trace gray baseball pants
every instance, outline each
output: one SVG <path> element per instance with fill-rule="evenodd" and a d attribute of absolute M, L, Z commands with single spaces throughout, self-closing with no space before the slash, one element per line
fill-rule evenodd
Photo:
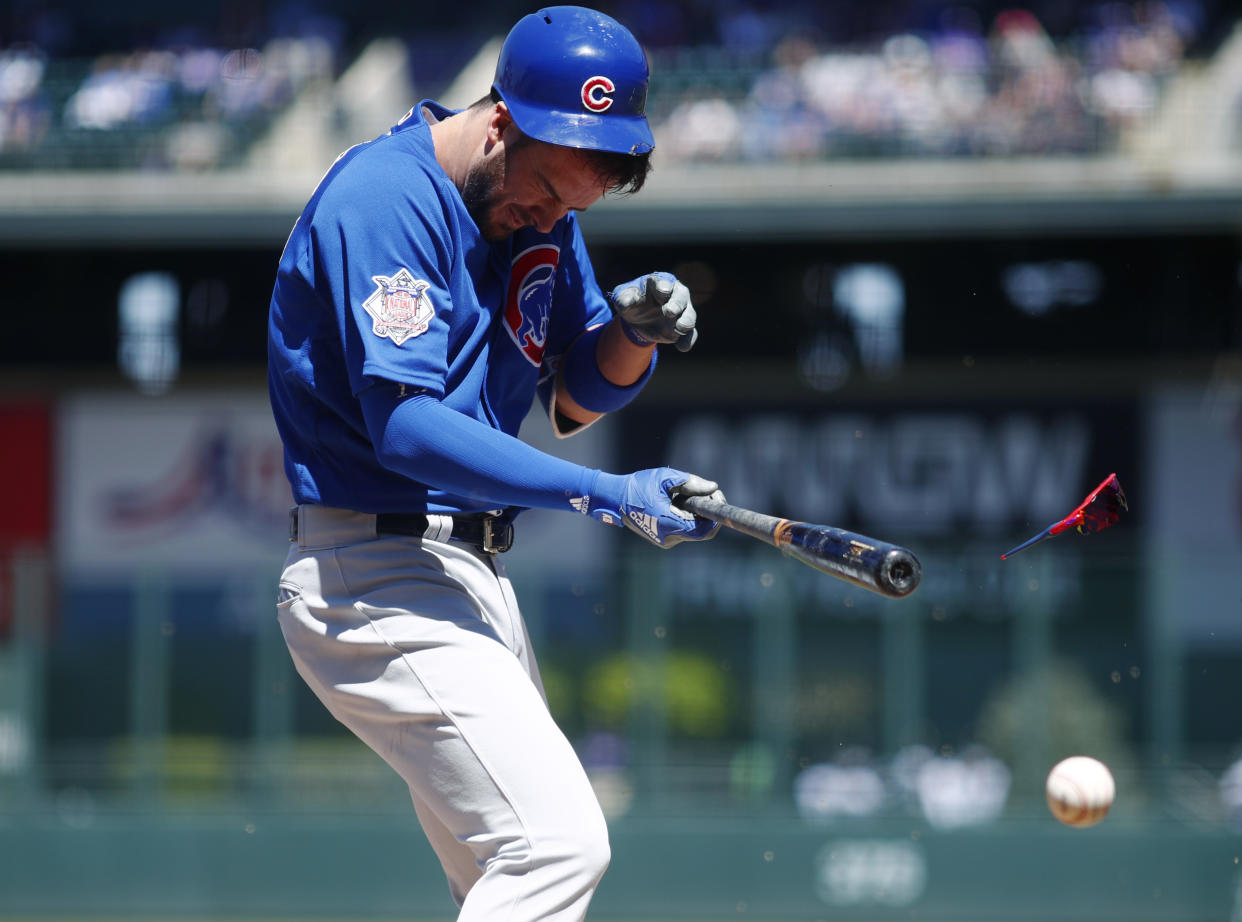
<path fill-rule="evenodd" d="M 419 820 L 444 869 L 462 922 L 561 922 L 582 919 L 610 857 L 605 819 L 578 757 L 548 711 L 526 628 L 501 560 L 454 541 L 376 535 L 374 516 L 317 506 L 302 506 L 280 585 L 277 616 L 297 671 L 332 714 L 393 767 L 408 784 Z M 430 515 L 437 537 L 445 537 L 452 520 Z"/>

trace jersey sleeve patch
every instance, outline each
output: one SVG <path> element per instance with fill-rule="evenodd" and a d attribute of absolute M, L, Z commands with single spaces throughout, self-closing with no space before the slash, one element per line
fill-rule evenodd
<path fill-rule="evenodd" d="M 399 346 L 409 339 L 425 333 L 436 313 L 426 292 L 430 286 L 427 281 L 415 278 L 407 269 L 401 268 L 390 277 L 379 275 L 371 277 L 377 288 L 361 305 L 373 319 L 372 332 L 377 336 L 391 339 L 393 343 Z"/>

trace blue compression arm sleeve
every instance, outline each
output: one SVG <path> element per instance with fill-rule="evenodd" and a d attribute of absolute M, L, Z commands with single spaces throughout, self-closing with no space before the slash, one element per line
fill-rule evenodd
<path fill-rule="evenodd" d="M 585 332 L 574 342 L 568 351 L 561 370 L 568 393 L 578 405 L 591 412 L 606 413 L 619 409 L 634 399 L 651 377 L 655 367 L 657 351 L 653 349 L 651 360 L 645 372 L 636 382 L 624 386 L 615 384 L 607 379 L 600 370 L 595 354 L 606 324 Z"/>
<path fill-rule="evenodd" d="M 477 500 L 491 508 L 508 506 L 573 510 L 570 499 L 590 496 L 596 486 L 622 479 L 541 452 L 528 444 L 447 407 L 433 396 L 422 394 L 401 399 L 392 385 L 377 384 L 360 394 L 365 420 L 380 463 L 423 484 Z"/>

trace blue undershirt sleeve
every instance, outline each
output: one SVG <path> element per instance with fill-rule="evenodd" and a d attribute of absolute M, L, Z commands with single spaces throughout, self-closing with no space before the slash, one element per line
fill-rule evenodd
<path fill-rule="evenodd" d="M 599 340 L 605 327 L 601 325 L 585 332 L 570 346 L 561 370 L 568 393 L 579 406 L 596 413 L 608 413 L 621 408 L 634 399 L 647 383 L 655 369 L 657 352 L 653 349 L 651 359 L 644 374 L 635 382 L 629 385 L 618 385 L 608 380 L 600 370 L 596 355 Z"/>
<path fill-rule="evenodd" d="M 401 398 L 395 386 L 383 381 L 359 395 L 367 427 L 380 464 L 417 481 L 498 508 L 507 506 L 575 510 L 571 500 L 591 496 L 602 473 L 547 454 L 515 438 L 443 405 L 438 399 L 425 393 Z M 618 479 L 604 474 L 604 483 Z"/>

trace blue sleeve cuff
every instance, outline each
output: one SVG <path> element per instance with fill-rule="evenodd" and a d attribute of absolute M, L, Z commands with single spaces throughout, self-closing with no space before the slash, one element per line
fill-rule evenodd
<path fill-rule="evenodd" d="M 655 369 L 658 350 L 653 350 L 651 360 L 644 374 L 634 383 L 624 386 L 617 385 L 607 379 L 600 370 L 596 358 L 596 348 L 606 324 L 583 333 L 573 344 L 565 357 L 561 370 L 568 393 L 578 405 L 591 412 L 606 413 L 619 409 L 633 400 L 646 384 Z"/>

